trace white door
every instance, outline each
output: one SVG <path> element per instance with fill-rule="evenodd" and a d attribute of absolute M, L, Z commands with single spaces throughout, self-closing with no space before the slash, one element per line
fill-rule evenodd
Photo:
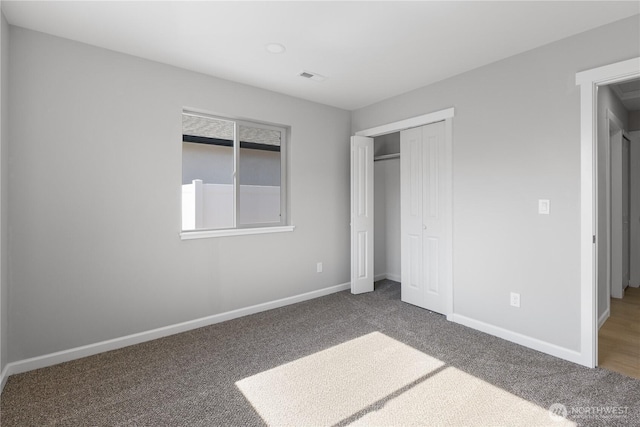
<path fill-rule="evenodd" d="M 351 136 L 351 293 L 356 294 L 374 291 L 374 255 L 373 251 L 374 235 L 374 215 L 373 192 L 374 179 L 373 158 L 373 138 L 357 136 Z"/>
<path fill-rule="evenodd" d="M 445 121 L 401 132 L 401 239 L 402 261 L 401 273 L 402 277 L 401 300 L 440 313 L 447 313 L 447 305 L 451 287 L 451 172 L 450 147 L 447 142 Z"/>
<path fill-rule="evenodd" d="M 401 269 L 401 300 L 408 303 L 423 307 L 424 302 L 423 247 L 422 194 L 423 181 L 422 176 L 423 165 L 422 156 L 423 147 L 422 142 L 422 128 L 414 128 L 401 132 Z"/>

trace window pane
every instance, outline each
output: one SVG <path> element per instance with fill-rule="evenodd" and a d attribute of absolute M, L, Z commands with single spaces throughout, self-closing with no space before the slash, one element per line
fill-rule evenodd
<path fill-rule="evenodd" d="M 192 115 L 183 114 L 182 198 L 182 230 L 234 228 L 234 190 L 233 185 L 234 155 L 233 151 L 234 139 L 234 122 Z"/>
<path fill-rule="evenodd" d="M 241 225 L 279 223 L 281 219 L 281 153 L 282 131 L 276 130 L 238 125 L 240 145 L 239 164 L 240 194 L 239 213 L 239 221 Z"/>

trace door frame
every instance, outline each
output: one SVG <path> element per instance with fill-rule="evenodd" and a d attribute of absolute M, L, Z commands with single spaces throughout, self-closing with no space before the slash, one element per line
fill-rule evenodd
<path fill-rule="evenodd" d="M 450 166 L 450 181 L 453 195 L 453 165 L 452 146 L 453 142 L 452 127 L 452 121 L 456 110 L 453 107 L 441 110 L 370 128 L 365 129 L 355 132 L 355 136 L 374 137 L 397 132 L 411 128 L 418 127 L 441 121 L 445 121 L 445 143 L 447 147 L 446 160 Z M 449 206 L 450 217 L 449 217 L 447 234 L 451 243 L 448 256 L 449 276 L 450 280 L 448 292 L 448 299 L 445 316 L 450 320 L 453 313 L 453 217 L 453 197 L 451 197 L 451 206 Z"/>
<path fill-rule="evenodd" d="M 633 183 L 640 183 L 640 130 L 630 131 L 627 134 L 630 140 L 630 148 L 631 166 L 630 170 L 631 190 L 631 218 L 640 218 L 640 213 L 638 210 L 640 207 L 640 191 L 633 192 L 634 188 Z M 640 287 L 640 275 L 638 272 L 640 265 L 635 263 L 631 263 L 630 279 L 629 286 L 635 288 Z M 631 247 L 635 246 L 635 250 L 630 249 L 630 255 L 631 259 L 640 259 L 640 240 L 637 240 L 637 244 Z M 640 222 L 636 222 L 632 220 L 630 221 L 632 237 L 635 231 L 637 237 L 638 228 L 640 228 Z"/>
<path fill-rule="evenodd" d="M 581 173 L 580 196 L 580 280 L 581 326 L 580 363 L 592 368 L 597 366 L 598 337 L 597 276 L 597 246 L 595 242 L 598 235 L 597 224 L 597 143 L 597 86 L 614 83 L 640 77 L 640 56 L 628 60 L 576 73 L 576 85 L 580 86 L 580 169 Z"/>

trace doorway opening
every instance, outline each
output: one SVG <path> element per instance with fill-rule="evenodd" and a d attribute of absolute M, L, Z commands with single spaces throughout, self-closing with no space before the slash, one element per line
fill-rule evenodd
<path fill-rule="evenodd" d="M 581 173 L 580 198 L 580 292 L 581 309 L 580 322 L 581 326 L 580 337 L 580 357 L 578 362 L 589 367 L 595 367 L 598 363 L 598 267 L 598 245 L 600 238 L 597 209 L 598 198 L 597 125 L 597 91 L 600 86 L 632 80 L 640 77 L 640 56 L 628 60 L 576 73 L 576 85 L 580 85 L 580 169 Z"/>
<path fill-rule="evenodd" d="M 616 371 L 640 379 L 640 348 L 637 344 L 640 339 L 640 225 L 640 77 L 610 84 L 597 86 L 597 101 L 596 192 L 597 242 L 596 246 L 598 340 L 597 363 L 600 367 Z"/>
<path fill-rule="evenodd" d="M 374 281 L 376 282 L 387 279 L 400 285 L 401 279 L 401 238 L 400 231 L 401 227 L 400 208 L 401 204 L 400 163 L 400 132 L 394 132 L 389 134 L 381 135 L 374 138 L 374 274 Z"/>

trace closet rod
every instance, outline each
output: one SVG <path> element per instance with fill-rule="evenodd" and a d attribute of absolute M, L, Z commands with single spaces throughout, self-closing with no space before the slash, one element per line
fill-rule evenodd
<path fill-rule="evenodd" d="M 393 154 L 382 155 L 380 156 L 374 157 L 374 162 L 377 161 L 385 160 L 389 159 L 398 158 L 400 157 L 400 153 L 395 153 Z"/>

